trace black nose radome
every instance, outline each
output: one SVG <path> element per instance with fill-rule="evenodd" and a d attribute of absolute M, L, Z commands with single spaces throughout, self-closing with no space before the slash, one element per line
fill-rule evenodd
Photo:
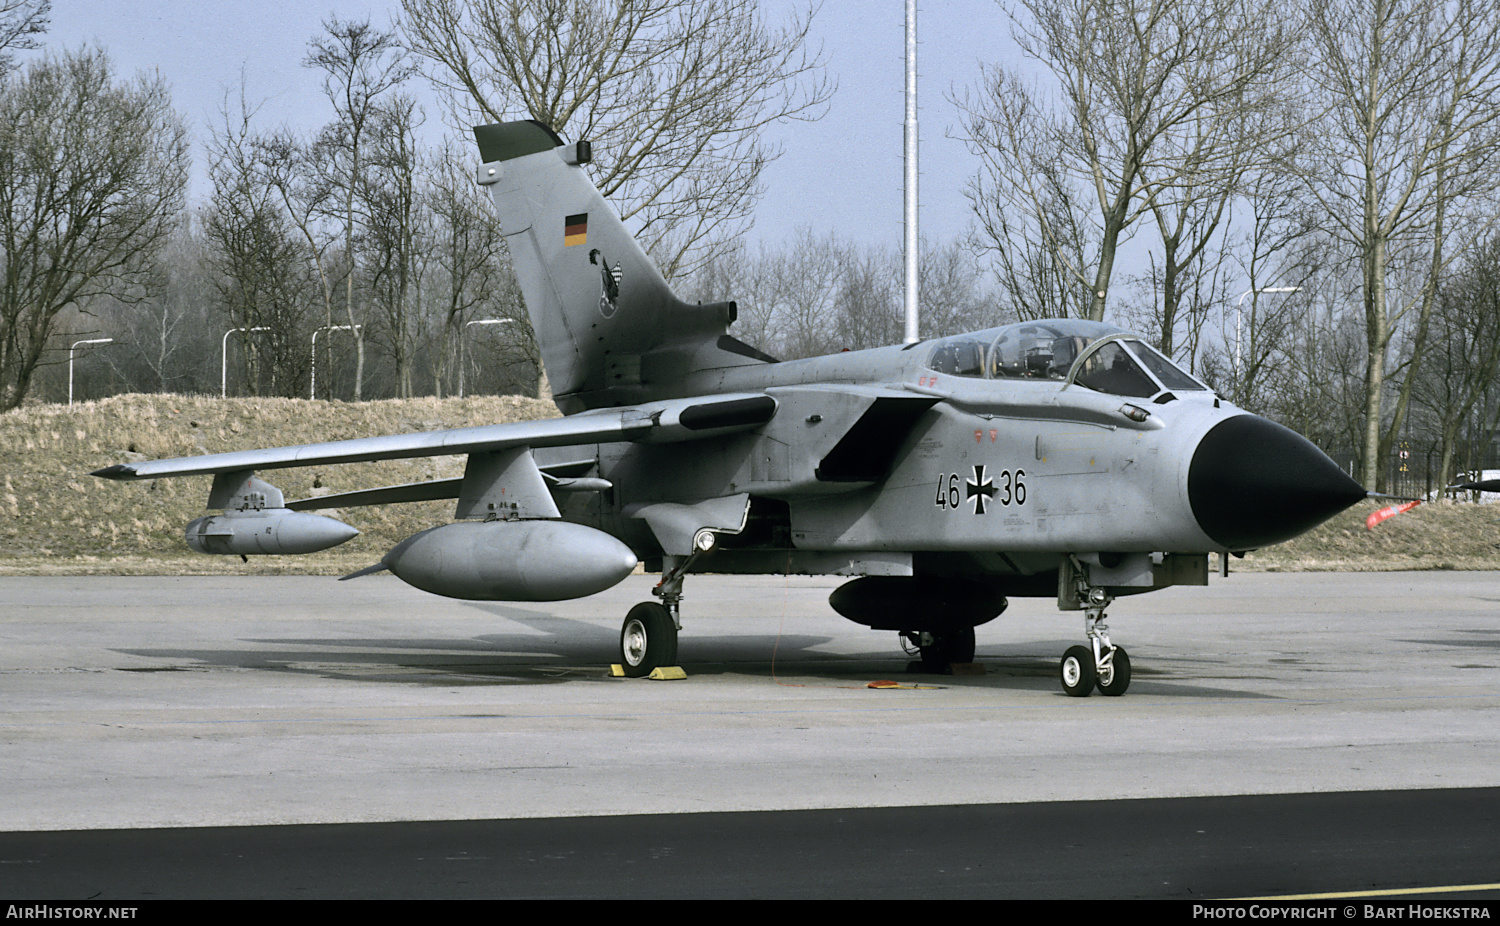
<path fill-rule="evenodd" d="M 1228 419 L 1211 428 L 1196 448 L 1188 472 L 1188 496 L 1194 515 L 1205 534 L 1228 550 L 1251 550 L 1293 538 L 1366 497 L 1366 491 L 1317 447 L 1296 432 L 1258 416 L 1244 415 Z"/>

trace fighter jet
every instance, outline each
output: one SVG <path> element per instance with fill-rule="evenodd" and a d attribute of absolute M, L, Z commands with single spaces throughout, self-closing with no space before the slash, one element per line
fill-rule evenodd
<path fill-rule="evenodd" d="M 730 335 L 736 303 L 692 304 L 679 299 L 584 172 L 592 153 L 588 142 L 566 143 L 541 122 L 523 121 L 474 128 L 482 160 L 476 178 L 492 195 L 562 418 L 109 466 L 93 474 L 116 481 L 211 474 L 210 514 L 187 525 L 188 546 L 213 554 L 298 554 L 332 547 L 358 531 L 312 510 L 456 498 L 455 520 L 402 540 L 363 574 L 384 569 L 427 593 L 472 600 L 539 601 L 579 598 L 610 588 L 637 568 L 662 575 L 653 596 L 628 611 L 620 635 L 621 666 L 637 678 L 676 663 L 685 578 L 694 572 L 849 576 L 829 599 L 834 611 L 859 624 L 899 634 L 910 651 L 935 668 L 974 660 L 975 628 L 1001 615 L 1013 596 L 1055 597 L 1060 608 L 1083 612 L 1085 642 L 1062 655 L 1058 678 L 1069 696 L 1123 695 L 1131 680 L 1129 656 L 1108 634 L 1105 611 L 1117 596 L 1208 582 L 1210 554 L 1240 554 L 1294 537 L 1367 496 L 1365 491 L 1305 437 L 1232 405 L 1135 334 L 1109 325 L 1077 320 L 1027 322 L 912 344 L 781 362 Z M 276 468 L 466 454 L 463 477 L 290 501 L 257 474 Z"/>

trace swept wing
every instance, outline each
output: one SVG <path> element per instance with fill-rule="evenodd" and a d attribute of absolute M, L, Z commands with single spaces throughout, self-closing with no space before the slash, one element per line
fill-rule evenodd
<path fill-rule="evenodd" d="M 92 472 L 97 477 L 125 481 L 196 475 L 216 475 L 269 469 L 490 452 L 519 447 L 547 447 L 640 440 L 665 441 L 691 440 L 756 427 L 768 421 L 775 413 L 776 401 L 765 394 L 748 393 L 670 400 L 617 409 L 594 411 L 556 419 L 490 425 L 159 460 L 117 464 Z"/>

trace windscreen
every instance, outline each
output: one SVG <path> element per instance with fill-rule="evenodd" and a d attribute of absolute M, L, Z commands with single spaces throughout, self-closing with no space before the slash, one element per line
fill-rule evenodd
<path fill-rule="evenodd" d="M 1162 354 L 1144 342 L 1134 341 L 1129 345 L 1132 352 L 1166 389 L 1180 391 L 1207 391 L 1209 388 L 1195 379 Z"/>
<path fill-rule="evenodd" d="M 1086 358 L 1075 379 L 1078 384 L 1097 391 L 1122 396 L 1148 398 L 1162 391 L 1161 386 L 1145 372 L 1121 341 L 1113 341 L 1105 344 Z"/>

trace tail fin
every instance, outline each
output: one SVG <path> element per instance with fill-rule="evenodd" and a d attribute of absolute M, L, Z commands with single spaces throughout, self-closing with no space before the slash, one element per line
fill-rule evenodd
<path fill-rule="evenodd" d="M 523 121 L 474 127 L 483 162 L 477 180 L 491 190 L 555 398 L 565 414 L 597 407 L 623 405 L 673 395 L 675 384 L 693 370 L 755 362 L 725 334 L 736 313 L 734 302 L 692 306 L 677 299 L 660 273 L 582 169 L 592 155 L 587 141 L 568 145 L 541 122 Z"/>

